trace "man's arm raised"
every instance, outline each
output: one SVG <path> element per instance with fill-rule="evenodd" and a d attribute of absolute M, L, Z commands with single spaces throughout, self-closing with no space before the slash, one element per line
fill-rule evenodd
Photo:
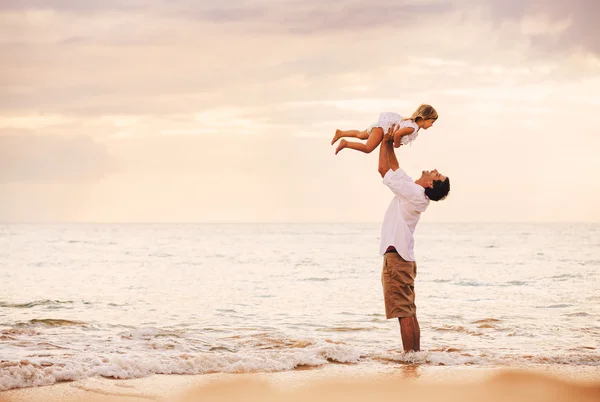
<path fill-rule="evenodd" d="M 388 155 L 389 149 L 390 149 L 393 154 L 393 146 L 392 148 L 388 148 L 388 145 L 391 145 L 390 136 L 387 134 L 384 136 L 380 145 L 379 157 L 378 166 L 378 171 L 383 178 L 390 168 L 389 160 L 388 159 Z M 391 138 L 393 141 L 393 136 Z"/>
<path fill-rule="evenodd" d="M 386 149 L 386 151 L 388 162 L 389 169 L 396 171 L 399 167 L 399 163 L 396 156 L 394 149 L 393 141 L 394 139 L 393 135 L 388 135 L 383 139 L 381 146 Z"/>

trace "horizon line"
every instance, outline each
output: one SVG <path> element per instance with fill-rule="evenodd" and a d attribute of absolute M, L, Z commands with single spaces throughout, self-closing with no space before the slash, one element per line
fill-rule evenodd
<path fill-rule="evenodd" d="M 84 225 L 88 224 L 105 225 L 207 225 L 211 224 L 218 225 L 256 225 L 263 224 L 267 225 L 288 224 L 304 224 L 308 225 L 327 224 L 346 224 L 350 225 L 371 224 L 381 224 L 381 221 L 357 221 L 353 222 L 331 221 L 309 221 L 305 222 L 291 221 L 250 221 L 246 222 L 242 221 L 0 221 L 0 225 Z M 600 221 L 577 221 L 572 221 L 439 221 L 431 222 L 423 221 L 419 223 L 427 224 L 600 224 Z"/>

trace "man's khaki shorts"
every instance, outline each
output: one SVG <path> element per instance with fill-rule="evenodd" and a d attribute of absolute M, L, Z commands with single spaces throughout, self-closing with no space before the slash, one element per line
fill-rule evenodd
<path fill-rule="evenodd" d="M 386 315 L 386 319 L 415 316 L 416 312 L 414 284 L 417 269 L 416 262 L 406 261 L 396 252 L 387 252 L 384 256 L 384 260 L 382 274 L 382 281 L 385 305 Z"/>

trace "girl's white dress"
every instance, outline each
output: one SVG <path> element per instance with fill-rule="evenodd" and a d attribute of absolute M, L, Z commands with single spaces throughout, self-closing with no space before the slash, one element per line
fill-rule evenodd
<path fill-rule="evenodd" d="M 402 137 L 400 142 L 404 145 L 407 145 L 411 142 L 415 140 L 418 135 L 419 128 L 415 122 L 411 120 L 402 120 L 402 116 L 397 113 L 391 112 L 385 112 L 381 113 L 377 122 L 370 125 L 367 131 L 370 135 L 372 129 L 380 126 L 383 130 L 384 134 L 387 133 L 390 128 L 396 124 L 399 128 L 410 127 L 414 128 L 413 133 Z"/>

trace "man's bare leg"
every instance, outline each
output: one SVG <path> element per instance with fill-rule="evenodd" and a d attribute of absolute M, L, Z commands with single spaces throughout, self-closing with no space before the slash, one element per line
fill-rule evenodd
<path fill-rule="evenodd" d="M 413 316 L 414 322 L 414 327 L 415 331 L 414 336 L 415 342 L 414 347 L 415 345 L 415 351 L 420 351 L 420 327 L 417 318 L 416 313 L 414 317 Z"/>
<path fill-rule="evenodd" d="M 363 140 L 367 140 L 369 137 L 369 133 L 368 135 L 367 130 L 341 130 L 337 129 L 335 134 L 331 142 L 331 146 L 341 138 L 344 137 L 350 137 L 357 138 Z"/>
<path fill-rule="evenodd" d="M 400 329 L 403 347 L 405 352 L 412 351 L 419 351 L 420 340 L 415 339 L 417 334 L 420 336 L 420 329 L 418 329 L 418 322 L 415 316 L 408 317 L 399 317 Z"/>

